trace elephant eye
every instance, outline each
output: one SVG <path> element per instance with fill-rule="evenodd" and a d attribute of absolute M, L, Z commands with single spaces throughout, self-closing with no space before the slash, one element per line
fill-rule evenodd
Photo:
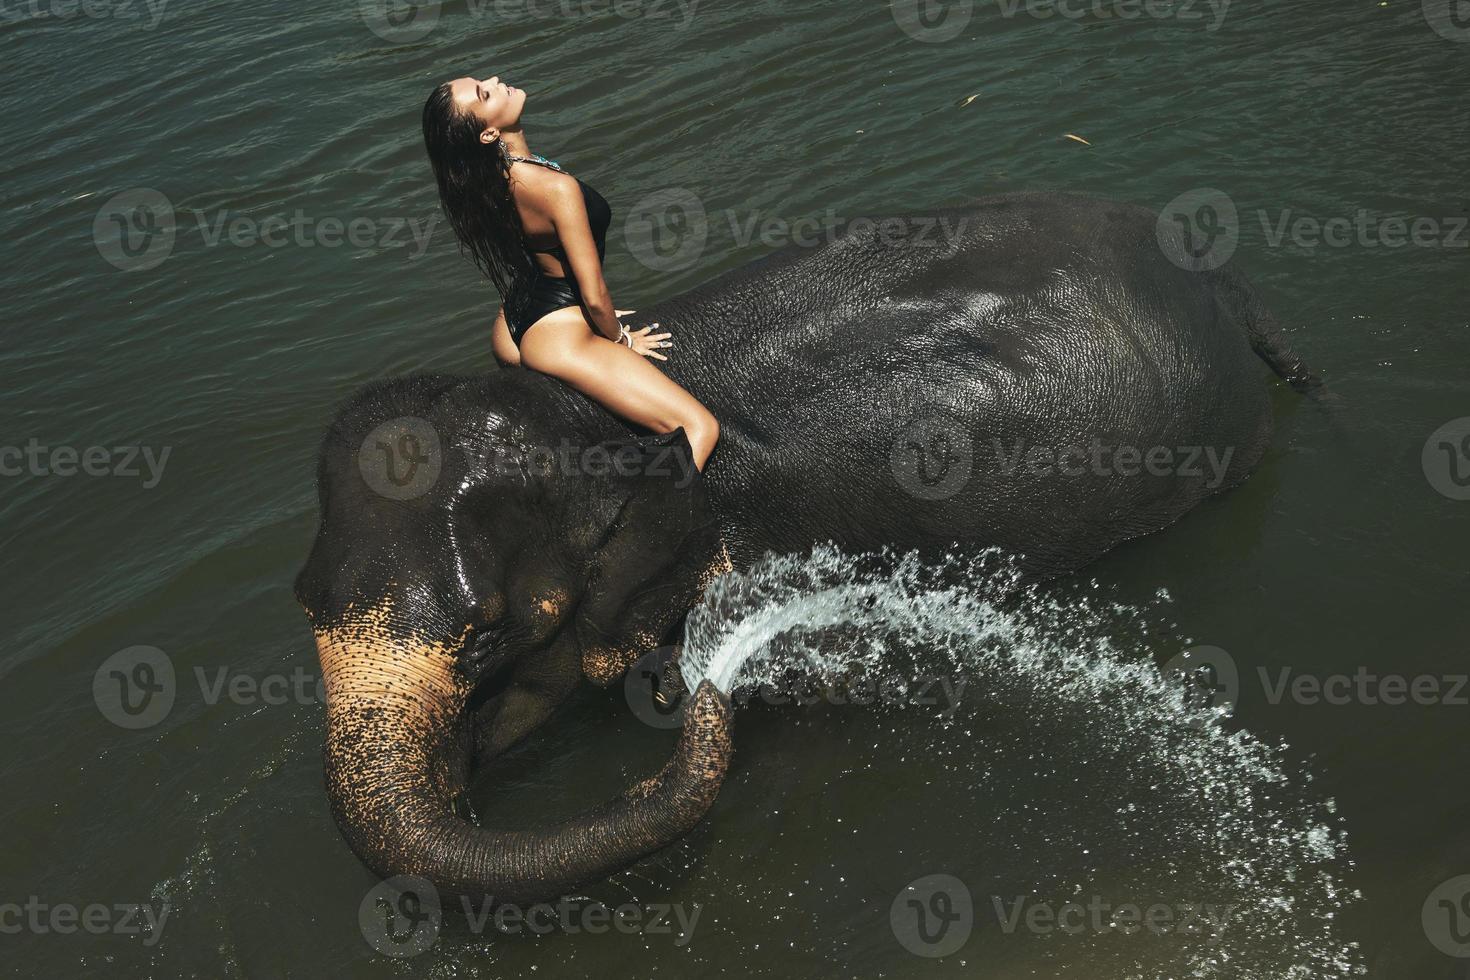
<path fill-rule="evenodd" d="M 513 654 L 514 643 L 507 642 L 507 630 L 498 625 L 477 628 L 467 640 L 458 658 L 460 666 L 482 694 L 492 691 L 508 677 L 517 658 Z"/>
<path fill-rule="evenodd" d="M 498 625 L 484 626 L 475 630 L 466 645 L 466 652 L 476 660 L 482 660 L 495 654 L 503 647 L 502 638 L 503 629 Z"/>

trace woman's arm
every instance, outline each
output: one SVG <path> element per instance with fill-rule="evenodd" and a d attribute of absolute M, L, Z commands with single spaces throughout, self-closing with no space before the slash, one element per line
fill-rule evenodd
<path fill-rule="evenodd" d="M 616 342 L 620 341 L 621 328 L 605 281 L 581 190 L 574 178 L 568 178 L 557 182 L 549 196 L 552 223 L 571 266 L 571 270 L 583 298 L 586 312 L 595 330 L 608 339 Z"/>

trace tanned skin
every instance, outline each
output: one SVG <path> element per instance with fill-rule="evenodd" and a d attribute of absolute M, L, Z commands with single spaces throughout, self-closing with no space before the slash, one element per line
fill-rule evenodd
<path fill-rule="evenodd" d="M 682 426 L 690 444 L 695 465 L 702 470 L 719 437 L 719 425 L 711 412 L 687 391 L 662 373 L 649 359 L 668 360 L 661 350 L 673 347 L 670 333 L 656 333 L 659 323 L 631 332 L 633 347 L 621 343 L 619 317 L 635 311 L 615 310 L 603 273 L 580 188 L 573 177 L 532 163 L 514 162 L 511 168 L 511 193 L 532 248 L 560 244 L 571 266 L 569 271 L 553 256 L 537 252 L 533 260 L 549 275 L 574 278 L 585 304 L 552 311 L 526 329 L 518 349 L 509 332 L 503 306 L 493 326 L 492 345 L 497 360 L 557 377 L 628 421 L 663 434 Z M 466 76 L 451 83 L 455 102 L 485 125 L 480 140 L 487 145 L 503 139 L 505 151 L 515 156 L 531 156 L 521 122 L 527 94 L 493 76 L 484 80 Z"/>

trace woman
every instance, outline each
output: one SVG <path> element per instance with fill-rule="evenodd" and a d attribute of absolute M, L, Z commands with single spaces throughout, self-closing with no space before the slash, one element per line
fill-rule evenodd
<path fill-rule="evenodd" d="M 462 246 L 498 288 L 504 301 L 493 329 L 493 350 L 502 363 L 523 366 L 557 377 L 633 423 L 664 434 L 682 426 L 689 441 L 695 465 L 702 470 L 718 439 L 718 424 L 707 408 L 645 358 L 668 359 L 660 351 L 672 346 L 669 333 L 654 333 L 659 324 L 630 332 L 618 318 L 628 312 L 615 310 L 600 267 L 612 213 L 603 196 L 550 161 L 530 153 L 521 124 L 527 94 L 494 78 L 463 77 L 439 86 L 429 97 L 422 112 L 424 137 L 445 211 Z"/>

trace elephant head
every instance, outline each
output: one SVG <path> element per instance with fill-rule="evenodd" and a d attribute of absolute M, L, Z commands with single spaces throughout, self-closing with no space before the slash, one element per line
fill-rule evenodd
<path fill-rule="evenodd" d="M 661 771 L 591 812 L 549 829 L 498 832 L 458 818 L 452 806 L 474 763 L 500 752 L 540 723 L 585 678 L 604 687 L 667 635 L 721 567 L 719 535 L 682 433 L 635 440 L 605 412 L 551 378 L 515 369 L 482 377 L 418 376 L 374 385 L 345 407 L 326 434 L 319 463 L 320 526 L 295 590 L 312 623 L 327 693 L 326 780 L 334 816 L 353 851 L 378 874 L 422 876 L 444 892 L 521 903 L 550 899 L 628 865 L 692 829 L 714 800 L 730 759 L 730 703 L 708 683 L 694 693 L 674 756 Z"/>

